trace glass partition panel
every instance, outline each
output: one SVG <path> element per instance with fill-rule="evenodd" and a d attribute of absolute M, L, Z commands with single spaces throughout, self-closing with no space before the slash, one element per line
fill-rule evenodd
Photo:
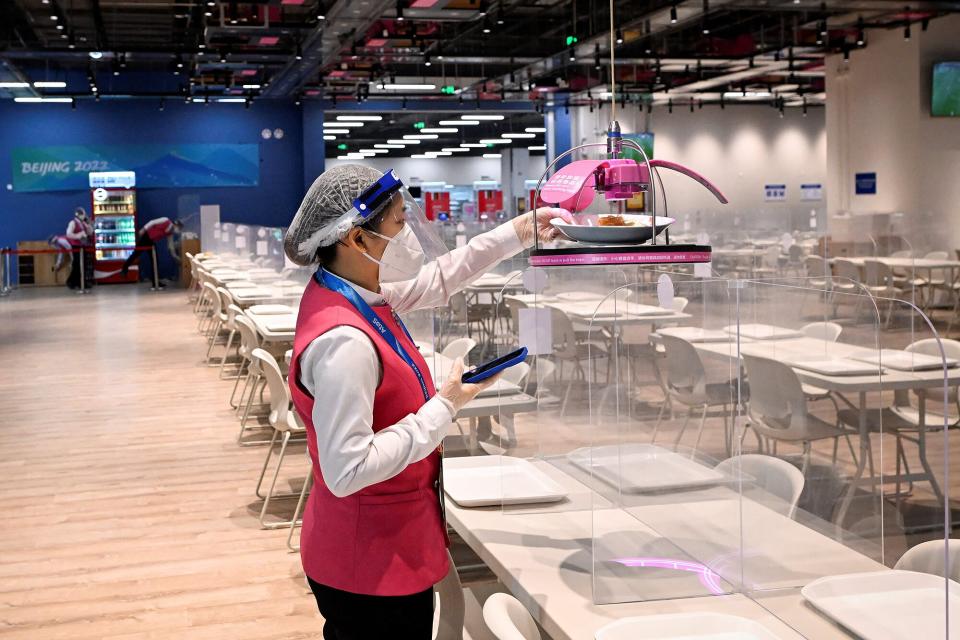
<path fill-rule="evenodd" d="M 741 291 L 740 353 L 749 389 L 741 465 L 743 532 L 743 591 L 808 638 L 821 637 L 823 627 L 855 629 L 866 638 L 881 630 L 889 637 L 948 638 L 946 605 L 957 601 L 947 594 L 958 587 L 943 577 L 957 574 L 944 545 L 953 529 L 949 498 L 950 427 L 957 423 L 960 350 L 954 341 L 941 339 L 926 315 L 909 301 L 872 296 L 869 287 L 844 289 L 849 283 L 833 279 L 817 305 L 806 282 L 749 282 Z M 756 487 L 774 495 L 779 489 L 771 480 L 778 466 L 795 479 L 793 507 L 779 527 L 769 523 L 777 509 Z M 773 337 L 771 327 L 800 331 L 802 335 Z M 752 449 L 767 458 L 751 458 Z"/>
<path fill-rule="evenodd" d="M 573 470 L 593 491 L 592 530 L 593 599 L 599 604 L 716 595 L 737 591 L 740 577 L 740 523 L 737 469 L 717 466 L 739 442 L 735 436 L 741 383 L 736 355 L 734 291 L 726 280 L 691 280 L 682 275 L 660 274 L 655 284 L 627 284 L 595 303 L 590 313 L 589 344 L 610 356 L 611 364 L 605 377 L 591 379 L 589 394 L 590 441 L 568 455 Z"/>

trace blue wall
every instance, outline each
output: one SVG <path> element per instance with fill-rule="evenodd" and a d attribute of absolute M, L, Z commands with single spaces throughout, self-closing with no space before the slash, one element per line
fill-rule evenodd
<path fill-rule="evenodd" d="M 176 217 L 178 197 L 198 196 L 200 204 L 220 204 L 222 220 L 285 227 L 292 218 L 304 193 L 304 126 L 300 108 L 289 103 L 256 102 L 247 110 L 243 104 L 185 104 L 180 101 L 167 101 L 164 111 L 158 111 L 158 100 L 79 101 L 75 110 L 64 104 L 19 104 L 4 99 L 0 104 L 0 246 L 15 246 L 19 240 L 44 240 L 52 233 L 63 233 L 76 205 L 90 208 L 89 191 L 32 193 L 17 193 L 9 189 L 12 179 L 10 154 L 13 147 L 80 144 L 195 143 L 258 143 L 260 147 L 260 179 L 258 187 L 186 189 L 138 189 L 138 224 L 159 216 Z M 285 130 L 283 139 L 262 140 L 260 133 L 264 128 Z M 314 116 L 322 120 L 323 114 L 318 111 Z"/>

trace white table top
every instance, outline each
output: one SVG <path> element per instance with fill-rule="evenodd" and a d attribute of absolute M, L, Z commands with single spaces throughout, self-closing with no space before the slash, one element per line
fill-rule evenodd
<path fill-rule="evenodd" d="M 591 640 L 597 629 L 614 620 L 626 617 L 667 613 L 700 612 L 726 613 L 756 620 L 785 640 L 797 640 L 800 636 L 758 604 L 739 594 L 599 605 L 593 603 L 590 553 L 594 516 L 590 509 L 590 490 L 552 465 L 534 461 L 551 477 L 566 487 L 581 508 L 574 510 L 567 504 L 526 511 L 504 511 L 497 507 L 468 509 L 447 501 L 447 516 L 451 525 L 491 568 L 510 591 L 516 595 L 554 640 Z M 761 548 L 754 560 L 758 562 L 776 546 L 777 563 L 784 561 L 801 570 L 818 554 L 827 550 L 820 565 L 832 560 L 831 571 L 843 571 L 868 566 L 874 569 L 883 568 L 864 556 L 771 511 L 760 508 L 750 510 L 753 517 L 763 518 L 768 526 L 785 527 L 793 544 L 786 544 L 779 533 Z M 791 625 L 815 629 L 818 634 L 806 636 L 820 640 L 850 638 L 845 633 L 803 603 L 798 590 L 791 590 L 790 596 L 778 591 L 777 606 L 791 615 Z M 699 527 L 698 535 L 709 533 L 704 540 L 709 541 L 716 524 L 697 511 L 710 507 L 710 503 L 693 502 L 686 505 L 660 506 L 642 515 L 648 517 L 669 518 L 679 526 Z M 635 532 L 639 542 L 659 537 L 653 530 L 622 510 L 603 511 L 604 524 L 623 532 Z M 718 534 L 726 536 L 731 532 L 723 529 Z"/>
<path fill-rule="evenodd" d="M 862 268 L 866 260 L 875 260 L 893 268 L 908 269 L 914 268 L 919 269 L 943 269 L 960 268 L 960 261 L 947 259 L 935 259 L 900 257 L 859 257 L 838 257 L 851 262 Z M 838 258 L 834 258 L 829 261 L 833 262 Z"/>
<path fill-rule="evenodd" d="M 295 335 L 295 329 L 297 318 L 297 313 L 295 312 L 284 314 L 259 314 L 248 311 L 244 313 L 254 324 L 258 332 L 265 341 L 274 342 L 292 342 Z"/>
<path fill-rule="evenodd" d="M 943 386 L 944 370 L 902 371 L 887 368 L 875 374 L 865 375 L 827 375 L 799 368 L 794 368 L 802 382 L 825 389 L 843 392 L 859 392 L 887 390 L 929 388 Z M 759 340 L 740 345 L 741 352 L 786 361 L 802 359 L 847 358 L 853 356 L 865 356 L 878 354 L 876 349 L 847 344 L 842 342 L 831 343 L 812 338 L 804 337 L 781 340 Z M 737 356 L 737 345 L 732 341 L 727 343 L 717 342 L 695 343 L 696 349 L 702 354 L 729 359 Z M 946 369 L 949 385 L 960 384 L 960 366 Z"/>
<path fill-rule="evenodd" d="M 241 308 L 255 304 L 259 304 L 270 301 L 277 301 L 288 302 L 296 300 L 302 297 L 304 290 L 304 286 L 285 286 L 283 287 L 265 287 L 243 288 L 231 292 L 236 302 Z"/>

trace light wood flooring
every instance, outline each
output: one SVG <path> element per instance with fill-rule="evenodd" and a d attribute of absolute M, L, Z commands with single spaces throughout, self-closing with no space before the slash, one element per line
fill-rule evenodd
<path fill-rule="evenodd" d="M 265 451 L 263 447 L 240 448 L 235 443 L 237 420 L 226 404 L 232 382 L 218 380 L 216 370 L 201 365 L 204 349 L 183 291 L 155 293 L 131 287 L 100 287 L 87 297 L 56 290 L 23 290 L 0 300 L 0 507 L 0 637 L 7 639 L 165 639 L 320 638 L 322 621 L 304 581 L 298 555 L 285 549 L 287 530 L 261 531 L 255 518 L 260 506 L 252 491 Z M 284 464 L 301 478 L 307 464 L 296 454 Z"/>

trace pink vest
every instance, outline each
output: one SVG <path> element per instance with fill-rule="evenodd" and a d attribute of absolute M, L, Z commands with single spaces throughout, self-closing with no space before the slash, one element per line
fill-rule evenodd
<path fill-rule="evenodd" d="M 396 476 L 343 498 L 336 497 L 326 487 L 318 464 L 317 437 L 323 438 L 323 430 L 318 434 L 312 422 L 314 399 L 298 383 L 299 357 L 314 339 L 336 326 L 351 326 L 365 333 L 376 347 L 382 366 L 382 380 L 374 395 L 373 432 L 378 431 L 417 411 L 424 403 L 421 387 L 413 371 L 343 295 L 326 290 L 312 278 L 301 301 L 289 374 L 289 384 L 294 406 L 306 426 L 314 484 L 304 511 L 301 535 L 301 557 L 305 573 L 316 582 L 333 588 L 360 594 L 392 596 L 418 593 L 438 583 L 448 572 L 447 539 L 439 502 L 438 483 L 441 460 L 439 452 L 408 466 Z M 429 393 L 435 393 L 428 367 L 416 348 L 395 321 L 390 306 L 372 307 L 425 375 Z"/>
<path fill-rule="evenodd" d="M 156 241 L 170 235 L 171 229 L 173 225 L 171 221 L 167 220 L 165 221 L 146 228 L 146 231 L 151 240 Z"/>

